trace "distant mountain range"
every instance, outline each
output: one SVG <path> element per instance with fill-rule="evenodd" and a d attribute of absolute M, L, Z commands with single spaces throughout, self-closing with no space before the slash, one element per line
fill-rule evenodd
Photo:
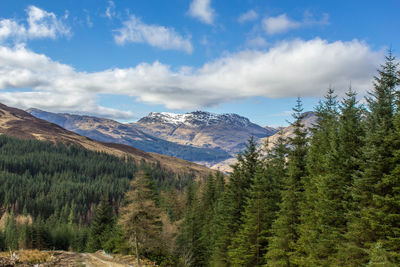
<path fill-rule="evenodd" d="M 36 109 L 29 109 L 28 112 L 36 117 L 46 120 L 74 132 L 99 141 L 123 144 L 132 146 L 148 152 L 153 152 L 176 157 L 210 166 L 214 165 L 231 157 L 243 148 L 248 138 L 252 135 L 258 139 L 272 135 L 277 131 L 272 128 L 265 128 L 250 122 L 247 118 L 234 114 L 216 114 L 199 111 L 184 114 L 164 113 L 152 113 L 135 123 L 123 124 L 113 120 L 88 116 L 52 113 Z"/>
<path fill-rule="evenodd" d="M 95 141 L 89 138 L 63 128 L 53 123 L 38 118 L 22 110 L 6 106 L 0 103 L 0 134 L 4 134 L 23 139 L 34 139 L 53 142 L 60 142 L 69 145 L 73 144 L 91 150 L 104 152 L 118 156 L 128 156 L 133 158 L 138 161 L 143 160 L 150 163 L 160 164 L 161 166 L 174 172 L 192 172 L 200 176 L 204 176 L 210 174 L 210 169 L 194 163 L 180 159 L 164 155 L 153 153 L 149 153 L 128 145 Z"/>
<path fill-rule="evenodd" d="M 219 148 L 202 148 L 185 145 L 168 141 L 150 134 L 144 132 L 135 124 L 123 124 L 113 120 L 88 116 L 52 113 L 36 109 L 30 109 L 26 111 L 34 116 L 56 124 L 64 128 L 84 136 L 103 142 L 115 143 L 129 145 L 147 152 L 152 152 L 180 158 L 191 161 L 198 162 L 196 161 L 218 162 L 230 157 L 230 154 Z"/>
<path fill-rule="evenodd" d="M 108 119 L 89 116 L 60 113 L 53 113 L 35 109 L 30 109 L 26 111 L 38 118 L 54 123 L 64 128 L 79 134 L 102 142 L 122 144 L 131 146 L 147 152 L 152 152 L 184 159 L 226 172 L 230 170 L 230 165 L 235 162 L 236 154 L 243 149 L 250 136 L 254 136 L 257 142 L 263 145 L 267 139 L 270 147 L 276 141 L 280 132 L 285 139 L 293 134 L 293 126 L 283 127 L 276 129 L 268 126 L 262 127 L 252 122 L 247 118 L 234 114 L 217 114 L 201 111 L 179 114 L 164 112 L 159 113 L 153 112 L 134 123 L 121 123 Z M 305 112 L 303 120 L 306 128 L 310 128 L 316 121 L 316 116 L 314 112 Z"/>
<path fill-rule="evenodd" d="M 232 155 L 242 149 L 250 136 L 254 136 L 257 139 L 266 137 L 274 134 L 278 131 L 271 128 L 267 129 L 251 122 L 247 118 L 234 114 L 217 114 L 201 111 L 197 111 L 184 114 L 164 113 L 151 113 L 137 122 L 129 125 L 135 125 L 145 132 L 154 136 L 176 143 L 198 147 L 220 148 Z"/>

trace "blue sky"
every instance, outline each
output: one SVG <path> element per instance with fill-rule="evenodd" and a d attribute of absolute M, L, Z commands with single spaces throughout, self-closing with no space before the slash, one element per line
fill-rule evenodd
<path fill-rule="evenodd" d="M 72 1 L 8 1 L 0 0 L 0 102 L 22 108 L 35 107 L 50 111 L 88 114 L 112 118 L 122 121 L 134 121 L 152 111 L 186 112 L 196 110 L 206 110 L 217 113 L 238 113 L 262 125 L 286 125 L 297 96 L 303 97 L 305 110 L 312 109 L 330 85 L 342 96 L 351 82 L 361 99 L 371 87 L 371 80 L 387 48 L 391 46 L 395 54 L 399 54 L 400 37 L 399 1 L 332 1 L 220 0 L 96 1 L 90 0 Z"/>

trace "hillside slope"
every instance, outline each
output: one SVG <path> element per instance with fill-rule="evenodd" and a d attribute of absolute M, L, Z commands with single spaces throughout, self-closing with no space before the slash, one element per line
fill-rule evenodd
<path fill-rule="evenodd" d="M 34 139 L 53 142 L 60 142 L 68 145 L 72 144 L 80 146 L 90 150 L 104 152 L 118 156 L 129 156 L 138 161 L 143 160 L 147 162 L 159 163 L 164 167 L 175 172 L 193 172 L 200 176 L 208 175 L 210 169 L 200 165 L 180 159 L 154 153 L 148 153 L 130 146 L 118 144 L 98 142 L 65 129 L 57 125 L 35 117 L 25 111 L 7 106 L 0 103 L 0 133 L 24 139 Z"/>
<path fill-rule="evenodd" d="M 264 143 L 268 142 L 268 148 L 272 148 L 277 141 L 281 134 L 284 139 L 290 138 L 288 137 L 293 137 L 294 133 L 294 127 L 293 125 L 289 125 L 278 132 L 272 136 L 260 139 L 260 143 Z M 317 122 L 317 117 L 316 113 L 312 111 L 307 111 L 309 112 L 305 112 L 301 115 L 303 116 L 301 122 L 307 130 L 313 127 Z M 309 130 L 307 134 L 310 134 Z"/>
<path fill-rule="evenodd" d="M 109 119 L 101 118 L 90 116 L 77 115 L 62 113 L 53 113 L 44 111 L 37 109 L 30 109 L 26 111 L 36 117 L 56 124 L 66 129 L 101 142 L 114 143 L 129 145 L 147 152 L 152 152 L 195 162 L 218 162 L 231 156 L 221 149 L 213 148 L 199 148 L 170 142 L 143 132 L 135 124 L 125 124 Z"/>

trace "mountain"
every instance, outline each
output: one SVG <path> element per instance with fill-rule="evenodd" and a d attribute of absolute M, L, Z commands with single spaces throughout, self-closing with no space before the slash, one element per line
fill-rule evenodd
<path fill-rule="evenodd" d="M 277 132 L 273 135 L 268 137 L 258 139 L 258 143 L 262 146 L 268 142 L 268 148 L 271 149 L 281 135 L 285 140 L 289 137 L 293 137 L 294 133 L 294 125 L 290 125 L 286 127 L 279 127 Z M 213 169 L 228 173 L 232 171 L 231 165 L 233 165 L 236 161 L 236 157 L 232 157 L 225 160 L 211 166 L 209 166 Z M 314 112 L 310 111 L 302 114 L 303 118 L 302 119 L 302 123 L 307 130 L 313 127 L 317 122 L 317 116 Z M 307 132 L 310 134 L 310 131 Z"/>
<path fill-rule="evenodd" d="M 107 143 L 96 141 L 65 129 L 57 125 L 41 119 L 37 118 L 25 111 L 7 106 L 0 103 L 0 134 L 3 134 L 24 139 L 34 139 L 53 142 L 60 142 L 69 145 L 73 144 L 91 150 L 104 152 L 118 156 L 128 156 L 133 158 L 138 161 L 143 160 L 150 163 L 158 163 L 165 168 L 177 172 L 192 172 L 199 176 L 209 175 L 210 169 L 200 165 L 180 159 L 154 153 L 148 153 L 134 147 L 121 144 Z"/>
<path fill-rule="evenodd" d="M 123 124 L 113 120 L 109 119 L 78 115 L 53 113 L 44 111 L 37 109 L 30 109 L 26 111 L 36 117 L 56 124 L 66 129 L 101 142 L 114 143 L 128 145 L 142 150 L 148 152 L 152 152 L 165 155 L 172 156 L 195 162 L 207 162 L 212 163 L 220 161 L 230 157 L 228 153 L 221 149 L 217 148 L 200 148 L 174 143 L 151 135 L 142 131 L 139 127 L 134 124 Z"/>
<path fill-rule="evenodd" d="M 286 139 L 289 137 L 293 137 L 294 133 L 294 127 L 293 125 L 289 125 L 278 132 L 272 136 L 266 138 L 260 139 L 260 143 L 264 143 L 268 141 L 268 148 L 272 148 L 278 139 L 281 134 L 284 139 Z M 313 127 L 317 122 L 318 117 L 317 116 L 315 112 L 309 111 L 310 112 L 305 112 L 302 114 L 302 118 L 301 122 L 307 130 Z M 309 130 L 307 134 L 310 134 Z"/>
<path fill-rule="evenodd" d="M 234 114 L 217 114 L 201 111 L 192 112 L 183 114 L 168 113 L 166 112 L 159 113 L 153 112 L 136 122 L 131 124 L 139 127 L 142 131 L 165 140 L 184 145 L 190 145 L 195 147 L 212 148 L 219 148 L 231 154 L 236 153 L 242 149 L 249 137 L 253 135 L 257 139 L 263 138 L 274 134 L 277 131 L 273 129 L 267 129 L 251 122 L 247 118 Z"/>

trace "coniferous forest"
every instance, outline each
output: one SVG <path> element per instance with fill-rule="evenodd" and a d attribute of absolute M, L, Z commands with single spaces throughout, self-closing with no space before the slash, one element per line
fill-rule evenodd
<path fill-rule="evenodd" d="M 293 109 L 294 135 L 285 140 L 282 135 L 270 150 L 258 146 L 251 137 L 245 150 L 240 153 L 229 177 L 217 172 L 203 179 L 195 179 L 192 174 L 176 175 L 158 166 L 89 151 L 73 146 L 55 145 L 38 141 L 24 141 L 0 135 L 0 202 L 3 216 L 0 246 L 2 250 L 23 248 L 58 249 L 80 251 L 92 251 L 103 249 L 109 252 L 133 254 L 151 259 L 164 266 L 400 266 L 400 90 L 400 75 L 398 63 L 390 51 L 379 68 L 366 100 L 359 99 L 351 87 L 343 98 L 337 97 L 333 89 L 329 89 L 315 110 L 318 117 L 317 124 L 308 132 L 302 123 L 303 106 L 300 98 Z"/>

